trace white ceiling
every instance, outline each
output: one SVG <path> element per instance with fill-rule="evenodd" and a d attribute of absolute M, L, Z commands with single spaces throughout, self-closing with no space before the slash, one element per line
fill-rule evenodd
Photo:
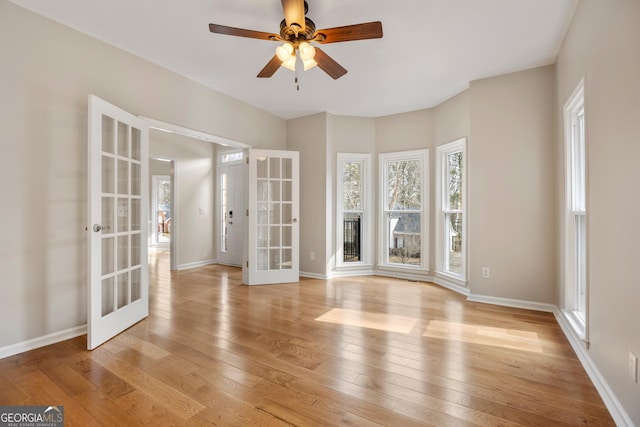
<path fill-rule="evenodd" d="M 349 71 L 344 77 L 334 80 L 317 67 L 302 74 L 300 92 L 295 91 L 293 72 L 280 68 L 271 79 L 257 79 L 256 75 L 275 53 L 275 42 L 213 34 L 207 29 L 210 23 L 276 33 L 283 18 L 281 4 L 278 0 L 27 0 L 10 1 L 160 65 L 223 93 L 258 107 L 286 119 L 321 112 L 343 115 L 375 117 L 433 107 L 468 87 L 469 81 L 553 63 L 557 54 L 578 0 L 309 0 L 309 16 L 319 29 L 382 20 L 384 37 L 379 39 L 323 45 L 323 50 Z"/>

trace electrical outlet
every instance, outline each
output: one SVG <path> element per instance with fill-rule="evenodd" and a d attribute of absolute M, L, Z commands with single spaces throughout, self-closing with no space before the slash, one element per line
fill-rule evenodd
<path fill-rule="evenodd" d="M 309 259 L 313 261 L 314 259 L 315 261 L 315 252 L 311 251 L 309 254 Z"/>
<path fill-rule="evenodd" d="M 636 355 L 631 351 L 629 352 L 628 367 L 629 374 L 633 382 L 636 383 L 638 382 L 638 377 L 637 373 L 638 367 L 638 356 Z"/>
<path fill-rule="evenodd" d="M 486 279 L 490 278 L 490 268 L 488 267 L 483 267 L 482 270 L 482 278 Z"/>

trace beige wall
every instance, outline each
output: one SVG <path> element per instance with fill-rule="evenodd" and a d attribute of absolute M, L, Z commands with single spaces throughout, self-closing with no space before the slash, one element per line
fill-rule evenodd
<path fill-rule="evenodd" d="M 300 273 L 308 273 L 312 275 L 325 276 L 331 261 L 327 240 L 329 236 L 327 230 L 331 228 L 330 217 L 327 212 L 331 207 L 331 190 L 326 183 L 331 176 L 327 168 L 328 136 L 328 115 L 324 113 L 296 119 L 288 120 L 286 136 L 288 150 L 300 152 L 300 216 L 299 220 L 300 228 Z M 310 252 L 315 253 L 315 260 L 310 260 Z"/>
<path fill-rule="evenodd" d="M 636 425 L 640 425 L 640 384 L 631 382 L 627 370 L 627 359 L 630 349 L 640 356 L 640 289 L 635 268 L 639 258 L 640 229 L 637 225 L 640 214 L 640 173 L 638 162 L 640 156 L 640 3 L 636 0 L 618 0 L 605 2 L 596 0 L 581 0 L 579 4 L 558 58 L 556 71 L 557 85 L 556 116 L 558 123 L 556 153 L 559 159 L 563 159 L 562 111 L 564 104 L 583 76 L 585 80 L 586 139 L 588 155 L 588 217 L 589 337 L 591 345 L 588 352 L 600 372 Z M 564 188 L 564 161 L 558 161 L 556 186 L 559 196 L 557 213 L 558 223 L 562 224 Z M 562 283 L 565 267 L 562 263 L 562 238 L 565 228 L 559 228 L 558 281 Z M 561 287 L 556 298 L 562 307 L 564 298 Z"/>
<path fill-rule="evenodd" d="M 554 75 L 552 66 L 472 82 L 470 89 L 470 141 L 468 149 L 469 173 L 469 201 L 470 211 L 469 224 L 470 254 L 469 282 L 471 294 L 543 303 L 554 303 L 556 294 L 555 195 L 554 117 L 553 113 Z M 481 277 L 481 267 L 489 267 L 491 272 L 489 280 Z"/>
<path fill-rule="evenodd" d="M 0 153 L 2 159 L 0 195 L 0 299 L 3 303 L 0 313 L 0 348 L 84 325 L 86 321 L 86 184 L 87 96 L 92 93 L 133 113 L 200 130 L 263 148 L 284 149 L 286 124 L 284 120 L 190 81 L 174 73 L 27 11 L 7 1 L 0 4 L 0 52 L 3 60 L 0 69 L 0 126 L 3 131 Z M 206 257 L 202 249 L 196 256 Z"/>
<path fill-rule="evenodd" d="M 337 207 L 330 215 L 332 226 L 330 230 L 330 236 L 331 262 L 329 266 L 328 272 L 335 268 L 337 261 L 335 258 L 337 249 L 336 234 L 336 212 L 340 207 L 337 201 L 337 193 L 336 193 L 338 174 L 338 165 L 336 162 L 338 153 L 350 153 L 371 154 L 371 167 L 373 168 L 376 162 L 375 153 L 375 119 L 346 116 L 328 116 L 331 122 L 332 142 L 332 149 L 330 153 L 330 157 L 334 166 L 329 169 L 331 177 L 331 187 L 333 190 L 333 205 Z M 372 200 L 372 210 L 366 213 L 370 218 L 374 226 L 377 219 L 377 211 Z M 376 180 L 372 169 L 373 187 L 370 194 L 375 195 L 375 184 Z M 368 236 L 371 243 L 375 242 L 375 235 Z M 366 271 L 371 271 L 371 266 L 365 268 Z M 376 255 L 374 250 L 371 255 Z"/>

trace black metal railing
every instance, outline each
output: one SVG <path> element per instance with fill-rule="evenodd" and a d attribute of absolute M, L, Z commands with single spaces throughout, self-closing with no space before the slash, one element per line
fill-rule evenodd
<path fill-rule="evenodd" d="M 345 218 L 343 221 L 343 262 L 356 262 L 361 260 L 361 219 L 359 215 L 357 217 L 349 218 Z"/>

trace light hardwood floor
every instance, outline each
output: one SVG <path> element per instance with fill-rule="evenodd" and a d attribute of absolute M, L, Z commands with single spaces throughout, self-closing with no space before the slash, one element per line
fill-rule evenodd
<path fill-rule="evenodd" d="M 323 280 L 303 280 L 299 283 L 252 287 L 242 286 L 240 269 L 214 265 L 170 274 L 166 254 L 151 255 L 150 317 L 90 353 L 86 349 L 85 336 L 0 360 L 0 405 L 64 405 L 66 426 L 117 425 L 260 425 L 439 426 L 553 426 L 614 425 L 599 396 L 551 314 L 467 302 L 464 297 L 432 284 L 376 277 Z"/>

